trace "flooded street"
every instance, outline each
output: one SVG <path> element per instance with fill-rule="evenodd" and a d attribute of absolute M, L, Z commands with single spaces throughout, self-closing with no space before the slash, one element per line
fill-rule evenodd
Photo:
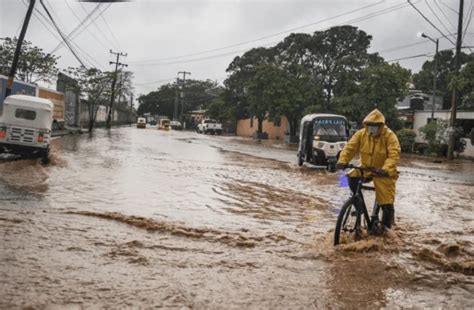
<path fill-rule="evenodd" d="M 45 166 L 33 160 L 0 161 L 0 278 L 0 308 L 102 307 L 231 308 L 306 308 L 323 309 L 400 308 L 416 309 L 427 308 L 462 309 L 472 308 L 474 301 L 474 162 L 456 161 L 450 165 L 416 157 L 403 157 L 397 191 L 395 228 L 389 235 L 332 247 L 332 236 L 339 208 L 349 195 L 349 189 L 339 187 L 340 174 L 332 174 L 313 168 L 296 166 L 296 150 L 281 144 L 233 137 L 199 135 L 193 132 L 164 131 L 123 127 L 109 131 L 97 130 L 93 136 L 68 136 L 54 140 L 51 165 Z"/>

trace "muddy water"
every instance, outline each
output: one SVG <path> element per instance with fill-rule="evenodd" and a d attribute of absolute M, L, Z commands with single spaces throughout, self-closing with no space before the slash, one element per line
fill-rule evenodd
<path fill-rule="evenodd" d="M 404 158 L 398 185 L 397 206 L 397 226 L 390 235 L 344 244 L 335 249 L 332 245 L 332 231 L 339 207 L 348 195 L 347 188 L 339 188 L 339 175 L 295 165 L 295 150 L 279 144 L 257 142 L 240 138 L 207 136 L 184 132 L 166 132 L 150 129 L 121 128 L 108 132 L 98 130 L 94 136 L 70 136 L 55 140 L 51 166 L 42 166 L 34 161 L 0 161 L 0 225 L 2 249 L 0 253 L 0 308 L 35 307 L 125 307 L 129 306 L 183 308 L 369 308 L 469 308 L 473 303 L 473 234 L 474 166 L 472 162 L 460 161 L 453 164 L 437 163 L 416 157 Z"/>

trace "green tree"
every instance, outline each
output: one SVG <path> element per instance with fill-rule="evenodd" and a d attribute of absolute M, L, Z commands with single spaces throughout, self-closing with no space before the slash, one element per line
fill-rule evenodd
<path fill-rule="evenodd" d="M 324 91 L 325 101 L 322 102 L 322 110 L 326 112 L 332 110 L 332 102 L 333 98 L 340 95 L 347 88 L 349 84 L 355 85 L 358 80 L 358 75 L 373 57 L 367 52 L 372 37 L 356 27 L 347 25 L 334 27 L 324 31 L 318 31 L 313 34 L 310 44 L 311 55 L 310 58 L 311 68 L 315 81 L 321 84 Z"/>
<path fill-rule="evenodd" d="M 471 54 L 467 63 L 463 67 L 460 72 L 460 78 L 462 82 L 461 97 L 461 109 L 474 110 L 474 54 Z"/>
<path fill-rule="evenodd" d="M 194 80 L 190 79 L 185 82 L 184 88 L 181 82 L 178 84 L 175 82 L 163 85 L 157 90 L 138 97 L 139 105 L 137 112 L 139 114 L 150 113 L 153 115 L 165 115 L 171 119 L 173 118 L 174 114 L 176 96 L 178 96 L 178 113 L 185 113 L 202 108 L 206 108 L 222 90 L 220 86 L 215 81 L 207 80 Z"/>
<path fill-rule="evenodd" d="M 451 50 L 446 50 L 444 51 L 440 51 L 437 56 L 438 63 L 437 86 L 437 94 L 443 96 L 443 108 L 448 109 L 451 105 L 452 93 L 449 86 L 455 67 L 455 53 Z M 421 90 L 426 93 L 431 93 L 433 89 L 434 65 L 435 64 L 434 60 L 429 60 L 424 63 L 421 70 L 417 73 L 413 75 L 413 82 L 416 89 Z M 460 62 L 461 60 L 461 66 L 467 62 L 469 57 L 465 53 L 461 53 Z"/>
<path fill-rule="evenodd" d="M 255 74 L 256 67 L 260 65 L 273 63 L 273 55 L 274 51 L 271 49 L 261 47 L 263 48 L 255 48 L 248 51 L 241 56 L 235 57 L 226 70 L 229 75 L 224 84 L 227 90 L 226 101 L 235 107 L 236 118 L 243 118 L 250 117 L 248 96 L 245 95 L 244 89 L 246 84 Z"/>
<path fill-rule="evenodd" d="M 40 81 L 51 82 L 58 74 L 57 63 L 58 57 L 54 55 L 44 53 L 42 49 L 36 46 L 33 46 L 31 42 L 24 40 L 22 46 L 16 73 L 16 77 L 20 80 L 31 83 L 36 83 Z M 13 61 L 13 58 L 18 39 L 16 38 L 5 38 L 0 46 L 0 73 L 4 75 L 8 75 Z"/>
<path fill-rule="evenodd" d="M 100 106 L 107 106 L 110 97 L 109 92 L 112 79 L 112 72 L 103 72 L 95 68 L 86 68 L 81 66 L 76 68 L 68 68 L 67 73 L 77 81 L 74 91 L 78 93 L 81 100 L 87 104 L 88 110 L 88 132 L 91 133 L 94 127 L 98 110 Z"/>
<path fill-rule="evenodd" d="M 335 98 L 336 111 L 347 116 L 352 119 L 356 120 L 360 123 L 367 114 L 376 107 L 385 115 L 388 126 L 394 129 L 398 129 L 398 120 L 396 106 L 397 98 L 405 96 L 408 92 L 408 84 L 411 74 L 409 70 L 403 68 L 398 64 L 379 63 L 379 64 L 370 65 L 362 70 L 359 84 L 355 87 L 351 87 L 352 93 L 348 95 Z"/>

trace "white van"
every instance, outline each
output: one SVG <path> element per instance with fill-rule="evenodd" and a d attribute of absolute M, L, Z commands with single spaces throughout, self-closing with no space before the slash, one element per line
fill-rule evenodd
<path fill-rule="evenodd" d="M 26 157 L 40 157 L 44 163 L 48 163 L 49 149 L 49 145 L 51 137 L 51 129 L 53 117 L 53 112 L 54 104 L 49 100 L 36 97 L 21 95 L 12 95 L 5 98 L 4 103 L 3 112 L 0 116 L 0 152 L 4 152 L 22 155 Z"/>

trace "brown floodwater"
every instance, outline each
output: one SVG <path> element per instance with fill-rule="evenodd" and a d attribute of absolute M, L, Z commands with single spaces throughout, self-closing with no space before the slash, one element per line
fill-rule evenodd
<path fill-rule="evenodd" d="M 339 207 L 349 195 L 348 189 L 338 185 L 342 173 L 332 174 L 315 168 L 296 166 L 296 149 L 276 142 L 260 142 L 243 138 L 201 135 L 190 132 L 160 131 L 155 129 L 118 128 L 110 131 L 97 130 L 93 136 L 68 136 L 54 140 L 51 164 L 44 166 L 33 160 L 0 160 L 0 308 L 117 308 L 132 307 L 199 308 L 303 308 L 328 309 L 395 308 L 471 308 L 474 301 L 474 165 L 471 161 L 440 162 L 416 156 L 404 157 L 400 167 L 396 207 L 396 227 L 383 237 L 365 237 L 359 242 L 348 241 L 337 247 L 332 247 L 332 236 Z"/>

